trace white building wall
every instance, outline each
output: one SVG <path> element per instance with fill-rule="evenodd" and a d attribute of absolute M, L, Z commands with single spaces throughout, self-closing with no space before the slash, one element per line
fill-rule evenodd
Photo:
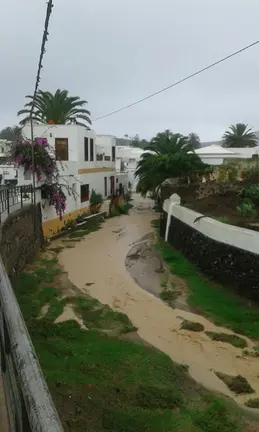
<path fill-rule="evenodd" d="M 95 132 L 87 130 L 85 127 L 74 125 L 50 125 L 43 124 L 39 125 L 34 125 L 34 136 L 47 138 L 48 142 L 52 149 L 54 154 L 56 138 L 63 138 L 68 139 L 68 161 L 57 162 L 59 169 L 59 182 L 62 186 L 67 198 L 67 207 L 65 217 L 71 213 L 89 207 L 89 201 L 81 203 L 81 186 L 89 184 L 89 199 L 93 188 L 97 193 L 101 193 L 105 199 L 105 177 L 107 177 L 107 196 L 111 194 L 111 177 L 114 177 L 114 187 L 116 192 L 116 158 L 112 162 L 112 147 L 115 146 L 115 137 L 108 135 L 96 136 Z M 54 207 L 48 205 L 48 200 L 43 200 L 42 206 L 43 220 L 44 222 L 57 218 Z M 20 185 L 32 184 L 32 177 L 29 172 L 24 177 L 24 169 L 22 166 L 19 170 L 18 181 Z M 104 155 L 109 156 L 110 160 L 106 161 L 104 157 L 102 161 L 96 161 L 96 155 L 98 148 L 98 142 L 103 151 Z M 89 160 L 85 161 L 85 138 L 88 138 L 88 152 Z M 26 125 L 23 130 L 24 137 L 30 137 L 30 126 Z M 90 140 L 93 140 L 93 144 L 94 154 L 93 161 L 90 160 Z M 40 187 L 44 180 L 43 178 L 41 182 L 36 182 L 36 187 Z M 74 190 L 74 195 L 69 195 L 68 190 Z"/>

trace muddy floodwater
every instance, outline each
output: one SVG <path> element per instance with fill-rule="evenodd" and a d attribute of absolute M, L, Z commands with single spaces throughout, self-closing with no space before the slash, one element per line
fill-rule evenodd
<path fill-rule="evenodd" d="M 220 392 L 231 397 L 242 404 L 249 399 L 259 397 L 259 377 L 258 358 L 242 356 L 242 350 L 226 343 L 211 340 L 204 332 L 198 333 L 179 329 L 183 319 L 201 323 L 207 331 L 222 332 L 232 334 L 229 330 L 216 326 L 204 317 L 188 312 L 184 306 L 184 293 L 175 310 L 169 307 L 157 296 L 161 290 L 161 278 L 163 278 L 163 267 L 158 257 L 151 252 L 152 233 L 151 222 L 159 214 L 152 212 L 152 202 L 135 196 L 134 201 L 135 206 L 128 216 L 122 216 L 108 219 L 100 230 L 89 235 L 81 241 L 76 243 L 74 248 L 63 250 L 60 254 L 60 263 L 68 273 L 69 280 L 83 292 L 87 293 L 116 310 L 126 313 L 132 322 L 138 329 L 139 336 L 147 342 L 170 356 L 172 360 L 189 366 L 189 372 L 194 379 L 209 389 Z M 254 395 L 235 395 L 228 388 L 216 375 L 214 371 L 236 376 L 241 375 L 246 378 L 255 391 Z M 254 346 L 253 342 L 242 336 L 248 343 L 248 350 Z"/>

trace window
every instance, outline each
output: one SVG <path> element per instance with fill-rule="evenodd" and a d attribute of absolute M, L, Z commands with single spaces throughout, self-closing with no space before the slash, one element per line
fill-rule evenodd
<path fill-rule="evenodd" d="M 81 185 L 81 203 L 84 202 L 89 201 L 89 184 L 84 184 L 86 185 Z"/>
<path fill-rule="evenodd" d="M 56 159 L 63 161 L 68 161 L 68 139 L 66 138 L 56 138 L 55 141 L 55 151 Z"/>
<path fill-rule="evenodd" d="M 89 161 L 89 152 L 88 139 L 86 136 L 84 139 L 84 159 L 85 161 Z"/>
<path fill-rule="evenodd" d="M 90 142 L 90 161 L 93 161 L 94 159 L 94 141 L 91 137 Z"/>
<path fill-rule="evenodd" d="M 112 146 L 112 161 L 115 161 L 115 146 Z"/>
<path fill-rule="evenodd" d="M 104 193 L 105 197 L 106 197 L 108 193 L 107 188 L 107 177 L 105 177 L 104 180 Z"/>

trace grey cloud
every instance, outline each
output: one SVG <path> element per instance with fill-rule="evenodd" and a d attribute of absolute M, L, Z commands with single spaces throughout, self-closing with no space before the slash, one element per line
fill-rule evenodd
<path fill-rule="evenodd" d="M 255 40 L 258 36 L 259 0 L 137 0 L 54 0 L 53 14 L 51 18 L 50 35 L 42 75 L 41 88 L 53 91 L 57 88 L 65 88 L 84 99 L 88 100 L 93 119 L 125 105 L 175 81 Z M 185 133 L 192 131 L 198 132 L 203 140 L 217 140 L 231 123 L 245 122 L 259 130 L 258 105 L 259 45 L 201 75 L 135 107 L 94 123 L 95 130 L 100 133 L 110 133 L 120 136 L 127 134 L 148 137 L 166 128 Z M 45 0 L 24 0 L 20 2 L 9 0 L 2 10 L 0 21 L 0 53 L 1 57 L 0 78 L 0 127 L 17 122 L 16 113 L 24 104 L 24 96 L 33 91 L 46 6 Z"/>

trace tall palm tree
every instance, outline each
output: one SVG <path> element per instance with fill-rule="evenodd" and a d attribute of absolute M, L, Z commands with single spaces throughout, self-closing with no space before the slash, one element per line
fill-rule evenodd
<path fill-rule="evenodd" d="M 193 152 L 193 148 L 188 142 L 188 137 L 185 137 L 179 134 L 174 134 L 167 129 L 165 132 L 157 134 L 150 142 L 137 165 L 137 169 L 135 173 L 135 178 L 138 178 L 137 192 L 139 192 L 144 196 L 149 192 L 155 192 L 160 186 L 162 182 L 169 178 L 176 177 L 189 176 L 193 173 L 205 172 L 208 166 L 202 162 L 200 158 Z"/>
<path fill-rule="evenodd" d="M 252 130 L 252 129 L 248 127 L 248 125 L 241 123 L 239 123 L 235 125 L 231 125 L 227 131 L 225 133 L 222 138 L 222 146 L 228 148 L 236 148 L 253 147 L 257 146 L 257 138 L 255 134 Z"/>
<path fill-rule="evenodd" d="M 88 127 L 87 123 L 91 125 L 90 112 L 84 108 L 88 101 L 82 100 L 78 97 L 70 97 L 67 90 L 62 90 L 58 89 L 53 95 L 51 92 L 39 90 L 36 96 L 33 114 L 33 120 L 39 123 L 68 124 L 72 124 L 72 123 Z M 19 111 L 17 115 L 27 115 L 19 122 L 22 125 L 29 121 L 32 104 L 34 96 L 28 95 L 25 97 L 31 101 L 25 104 L 25 108 Z"/>
<path fill-rule="evenodd" d="M 182 135 L 177 133 L 173 133 L 169 130 L 164 131 L 166 132 L 159 133 L 153 138 L 151 139 L 150 143 L 146 146 L 145 151 L 150 151 L 156 153 L 157 155 L 170 154 L 181 152 L 187 153 L 194 150 L 193 146 L 188 142 L 188 137 Z"/>
<path fill-rule="evenodd" d="M 188 141 L 191 146 L 195 149 L 199 149 L 201 147 L 201 143 L 200 138 L 198 134 L 191 132 L 188 136 Z"/>

